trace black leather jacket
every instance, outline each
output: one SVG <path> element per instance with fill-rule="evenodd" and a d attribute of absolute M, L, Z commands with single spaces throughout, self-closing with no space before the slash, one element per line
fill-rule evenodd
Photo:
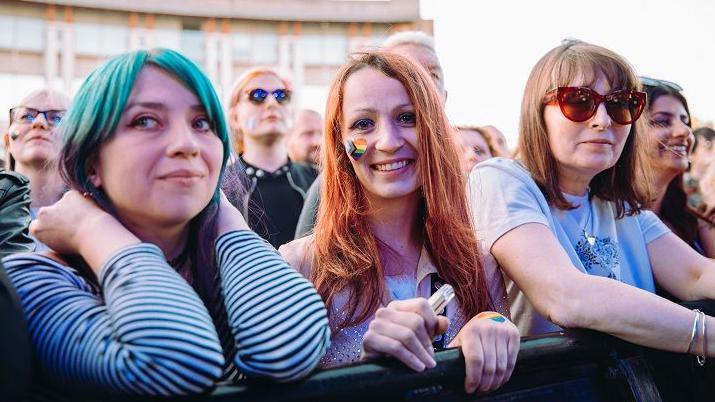
<path fill-rule="evenodd" d="M 30 209 L 30 189 L 29 180 L 24 176 L 14 172 L 0 169 L 0 258 L 19 252 L 34 251 L 35 247 L 34 242 L 29 236 L 28 228 L 31 220 Z"/>

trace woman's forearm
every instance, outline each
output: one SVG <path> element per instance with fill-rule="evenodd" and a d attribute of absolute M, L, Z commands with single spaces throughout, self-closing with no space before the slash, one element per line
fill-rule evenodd
<path fill-rule="evenodd" d="M 108 259 L 99 278 L 103 292 L 99 296 L 72 269 L 40 256 L 14 256 L 5 260 L 7 271 L 17 289 L 26 314 L 36 354 L 44 369 L 68 385 L 140 395 L 174 396 L 201 392 L 211 388 L 222 373 L 224 360 L 217 334 L 207 310 L 196 293 L 166 262 L 160 249 L 150 244 L 140 244 L 120 250 Z"/>
<path fill-rule="evenodd" d="M 685 308 L 651 293 L 607 278 L 583 275 L 581 283 L 574 285 L 572 297 L 563 301 L 571 305 L 568 323 L 556 323 L 560 325 L 587 328 L 604 332 L 634 343 L 649 347 L 676 352 L 683 352 L 687 351 L 695 313 Z"/>
<path fill-rule="evenodd" d="M 325 306 L 314 288 L 296 271 L 286 264 L 277 251 L 252 231 L 244 230 L 225 233 L 217 241 L 216 245 L 223 293 L 230 326 L 235 339 L 237 351 L 235 365 L 248 375 L 267 377 L 280 381 L 288 381 L 300 378 L 308 373 L 315 367 L 327 348 L 330 334 Z"/>

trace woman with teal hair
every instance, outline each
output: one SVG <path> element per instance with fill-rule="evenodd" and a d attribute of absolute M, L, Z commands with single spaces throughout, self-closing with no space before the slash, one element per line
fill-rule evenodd
<path fill-rule="evenodd" d="M 276 251 L 249 229 L 243 217 L 219 191 L 218 184 L 229 155 L 229 139 L 221 106 L 209 80 L 193 62 L 176 52 L 162 49 L 133 52 L 111 59 L 89 76 L 79 91 L 61 127 L 64 143 L 60 159 L 61 173 L 71 189 L 54 205 L 41 209 L 30 231 L 54 251 L 46 254 L 18 254 L 3 260 L 9 275 L 19 293 L 44 378 L 67 389 L 111 391 L 143 395 L 178 395 L 205 392 L 219 380 L 234 380 L 241 375 L 289 381 L 309 373 L 327 348 L 329 333 L 324 305 L 311 285 L 283 261 Z"/>

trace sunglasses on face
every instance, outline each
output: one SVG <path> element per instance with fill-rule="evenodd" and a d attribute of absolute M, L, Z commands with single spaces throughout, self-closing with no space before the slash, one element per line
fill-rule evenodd
<path fill-rule="evenodd" d="M 628 125 L 634 123 L 640 116 L 646 104 L 646 93 L 628 89 L 618 90 L 602 96 L 589 87 L 559 87 L 546 92 L 545 104 L 558 104 L 564 116 L 573 122 L 585 122 L 595 115 L 600 104 L 604 103 L 608 115 L 615 122 L 622 125 Z"/>
<path fill-rule="evenodd" d="M 248 96 L 249 101 L 255 104 L 261 104 L 265 102 L 269 94 L 280 104 L 284 104 L 290 101 L 291 97 L 291 91 L 286 89 L 277 89 L 271 92 L 261 88 L 257 88 L 249 91 Z"/>
<path fill-rule="evenodd" d="M 42 111 L 32 108 L 20 106 L 10 109 L 10 123 L 16 122 L 26 124 L 32 124 L 36 119 L 38 115 L 42 114 L 50 127 L 55 127 L 59 125 L 67 110 L 48 110 Z"/>

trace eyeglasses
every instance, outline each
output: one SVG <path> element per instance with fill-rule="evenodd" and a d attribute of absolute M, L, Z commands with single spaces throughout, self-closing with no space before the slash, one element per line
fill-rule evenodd
<path fill-rule="evenodd" d="M 25 124 L 32 124 L 36 119 L 39 114 L 42 114 L 50 127 L 57 127 L 60 123 L 66 112 L 66 110 L 48 110 L 42 111 L 32 108 L 20 106 L 10 109 L 10 122 L 17 122 Z"/>
<path fill-rule="evenodd" d="M 643 86 L 656 87 L 667 87 L 676 91 L 679 92 L 683 91 L 683 88 L 678 84 L 671 81 L 664 80 L 652 78 L 651 77 L 641 76 L 639 78 Z"/>
<path fill-rule="evenodd" d="M 261 104 L 266 101 L 269 94 L 273 96 L 276 101 L 280 104 L 284 104 L 290 101 L 291 97 L 291 91 L 286 89 L 277 89 L 271 92 L 261 88 L 257 88 L 252 90 L 248 94 L 248 98 L 252 103 L 257 104 Z"/>
<path fill-rule="evenodd" d="M 591 118 L 595 115 L 599 105 L 603 102 L 610 118 L 618 124 L 625 125 L 631 124 L 639 118 L 646 104 L 646 93 L 628 89 L 615 91 L 605 95 L 601 95 L 587 87 L 559 87 L 548 91 L 544 100 L 544 104 L 558 104 L 564 116 L 573 122 L 583 122 Z"/>

